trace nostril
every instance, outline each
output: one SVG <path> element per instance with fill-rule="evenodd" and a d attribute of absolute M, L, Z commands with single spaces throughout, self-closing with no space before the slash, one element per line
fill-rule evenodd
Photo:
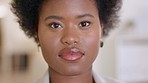
<path fill-rule="evenodd" d="M 74 40 L 74 44 L 77 44 L 79 42 L 75 41 Z"/>
<path fill-rule="evenodd" d="M 70 43 L 69 42 L 65 42 L 66 45 L 70 45 Z"/>
<path fill-rule="evenodd" d="M 64 44 L 69 45 L 75 45 L 79 43 L 76 41 L 65 41 Z"/>

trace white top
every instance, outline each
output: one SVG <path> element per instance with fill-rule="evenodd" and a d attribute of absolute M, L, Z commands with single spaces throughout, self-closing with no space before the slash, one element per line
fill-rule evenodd
<path fill-rule="evenodd" d="M 112 79 L 103 77 L 98 75 L 96 75 L 93 71 L 93 75 L 95 83 L 124 83 L 122 82 L 116 81 Z M 47 71 L 44 76 L 43 76 L 37 81 L 34 83 L 50 83 L 49 79 L 49 75 Z"/>

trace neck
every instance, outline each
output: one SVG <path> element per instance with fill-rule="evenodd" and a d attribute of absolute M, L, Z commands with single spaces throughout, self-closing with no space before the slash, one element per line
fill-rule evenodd
<path fill-rule="evenodd" d="M 94 83 L 92 72 L 91 68 L 90 70 L 87 71 L 77 75 L 63 75 L 59 74 L 56 72 L 50 72 L 53 70 L 49 70 L 50 74 L 50 83 Z"/>

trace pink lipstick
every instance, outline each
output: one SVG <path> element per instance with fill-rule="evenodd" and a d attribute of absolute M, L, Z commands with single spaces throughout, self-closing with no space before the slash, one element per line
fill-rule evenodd
<path fill-rule="evenodd" d="M 59 53 L 59 57 L 67 61 L 74 61 L 78 60 L 84 56 L 85 55 L 84 52 L 80 51 L 78 48 L 72 47 L 74 48 L 66 48 L 62 49 Z"/>

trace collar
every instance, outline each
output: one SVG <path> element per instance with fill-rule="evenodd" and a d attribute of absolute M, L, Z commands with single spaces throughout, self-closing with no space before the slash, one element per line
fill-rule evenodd
<path fill-rule="evenodd" d="M 95 83 L 106 83 L 104 79 L 102 77 L 98 75 L 93 71 L 93 76 Z M 44 76 L 43 79 L 44 83 L 50 83 L 49 76 L 49 75 L 48 71 L 47 71 Z"/>

